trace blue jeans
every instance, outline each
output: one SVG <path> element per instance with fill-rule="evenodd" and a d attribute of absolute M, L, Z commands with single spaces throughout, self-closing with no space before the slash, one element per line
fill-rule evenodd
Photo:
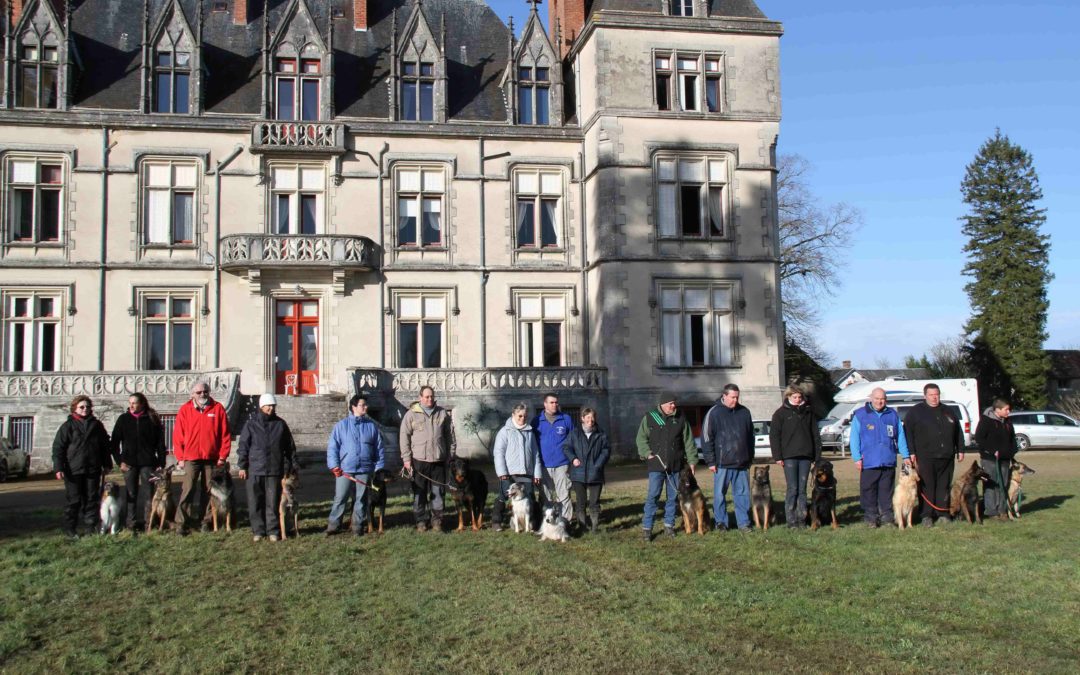
<path fill-rule="evenodd" d="M 726 494 L 728 487 L 732 486 L 733 498 L 737 527 L 741 529 L 750 528 L 750 496 L 748 470 L 718 467 L 714 477 L 714 516 L 717 529 L 728 529 L 729 523 L 727 512 Z"/>
<path fill-rule="evenodd" d="M 335 493 L 328 520 L 328 530 L 339 530 L 349 496 L 354 496 L 351 527 L 354 532 L 362 532 L 366 519 L 365 507 L 367 488 L 370 474 L 347 474 L 335 479 Z M 356 483 L 350 480 L 350 475 L 365 484 Z"/>
<path fill-rule="evenodd" d="M 666 500 L 664 512 L 664 527 L 674 527 L 677 507 L 677 474 L 663 472 L 648 472 L 648 490 L 644 508 L 644 516 L 642 526 L 646 531 L 651 531 L 652 529 L 662 489 L 666 483 Z"/>

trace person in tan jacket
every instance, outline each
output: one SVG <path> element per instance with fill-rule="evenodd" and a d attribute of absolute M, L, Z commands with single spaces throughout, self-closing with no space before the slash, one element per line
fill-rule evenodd
<path fill-rule="evenodd" d="M 444 503 L 444 489 L 447 483 L 447 462 L 456 452 L 456 440 L 449 411 L 436 405 L 434 389 L 425 385 L 420 391 L 419 400 L 411 405 L 401 421 L 399 445 L 404 468 L 411 477 L 414 497 L 414 509 L 417 531 L 426 531 L 429 519 L 433 530 L 441 532 Z"/>

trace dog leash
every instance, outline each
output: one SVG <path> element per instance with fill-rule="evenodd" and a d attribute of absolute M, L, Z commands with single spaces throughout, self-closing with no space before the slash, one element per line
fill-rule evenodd
<path fill-rule="evenodd" d="M 920 489 L 920 495 L 925 502 L 934 509 L 938 511 L 946 512 L 950 509 L 944 508 L 939 507 L 932 502 L 926 495 L 924 491 Z"/>
<path fill-rule="evenodd" d="M 413 472 L 431 483 L 442 486 L 453 492 L 460 491 L 461 489 L 450 484 L 438 481 L 426 475 L 417 469 L 414 469 Z M 404 476 L 406 471 L 403 468 L 402 472 Z"/>

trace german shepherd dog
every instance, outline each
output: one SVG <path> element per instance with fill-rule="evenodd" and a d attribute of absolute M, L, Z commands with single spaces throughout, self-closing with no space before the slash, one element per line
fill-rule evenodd
<path fill-rule="evenodd" d="M 705 498 L 699 487 L 694 475 L 689 466 L 684 466 L 679 473 L 678 492 L 678 502 L 682 515 L 685 534 L 691 534 L 696 528 L 700 536 L 709 530 L 709 525 Z"/>
<path fill-rule="evenodd" d="M 282 490 L 279 502 L 279 522 L 282 541 L 287 539 L 290 526 L 291 526 L 294 538 L 299 536 L 298 519 L 299 504 L 296 498 L 296 492 L 300 487 L 299 470 L 293 465 L 281 479 L 281 486 Z"/>
<path fill-rule="evenodd" d="M 99 511 L 100 519 L 100 534 L 117 534 L 122 526 L 121 509 L 119 485 L 109 480 L 103 486 Z"/>
<path fill-rule="evenodd" d="M 171 522 L 175 514 L 175 505 L 171 489 L 171 477 L 176 467 L 172 465 L 162 470 L 153 471 L 149 480 L 154 487 L 154 493 L 147 506 L 146 529 L 147 534 L 152 531 L 155 515 L 159 520 L 159 532 L 164 529 L 166 522 Z"/>
<path fill-rule="evenodd" d="M 836 481 L 831 462 L 824 460 L 820 460 L 814 464 L 813 479 L 812 506 L 810 510 L 811 526 L 812 530 L 817 530 L 825 521 L 831 521 L 831 529 L 838 529 L 839 525 L 835 514 L 836 492 Z"/>
<path fill-rule="evenodd" d="M 760 465 L 754 467 L 750 486 L 751 494 L 752 513 L 755 527 L 767 531 L 772 517 L 772 494 L 769 473 L 770 465 Z"/>
<path fill-rule="evenodd" d="M 460 457 L 453 457 L 450 462 L 450 486 L 458 511 L 459 520 L 457 531 L 464 531 L 464 515 L 467 511 L 471 520 L 471 528 L 474 532 L 482 529 L 484 509 L 489 488 L 487 480 L 482 471 L 471 468 L 468 460 Z"/>
<path fill-rule="evenodd" d="M 962 473 L 955 481 L 951 489 L 949 515 L 954 518 L 962 511 L 969 523 L 977 522 L 981 525 L 982 519 L 977 505 L 978 497 L 978 486 L 980 482 L 985 484 L 990 479 L 990 475 L 979 466 L 978 460 L 973 460 L 970 468 Z"/>
<path fill-rule="evenodd" d="M 380 534 L 384 533 L 384 520 L 387 501 L 387 484 L 393 481 L 393 475 L 389 470 L 379 469 L 370 476 L 366 493 L 366 510 L 367 530 L 369 534 L 375 532 L 374 521 L 376 510 L 378 510 L 378 525 L 377 532 Z"/>
<path fill-rule="evenodd" d="M 1009 476 L 1007 513 L 1010 520 L 1020 519 L 1020 497 L 1022 480 L 1024 475 L 1030 474 L 1034 474 L 1035 470 L 1020 462 L 1014 460 L 1011 465 Z"/>
<path fill-rule="evenodd" d="M 233 484 L 228 461 L 214 467 L 209 482 L 210 501 L 209 505 L 213 529 L 214 533 L 218 531 L 219 517 L 226 531 L 231 532 L 235 514 L 235 504 Z"/>
<path fill-rule="evenodd" d="M 900 475 L 895 486 L 892 498 L 894 517 L 898 526 L 901 530 L 912 527 L 912 519 L 918 505 L 918 486 L 920 478 L 915 468 L 904 464 L 901 468 Z"/>

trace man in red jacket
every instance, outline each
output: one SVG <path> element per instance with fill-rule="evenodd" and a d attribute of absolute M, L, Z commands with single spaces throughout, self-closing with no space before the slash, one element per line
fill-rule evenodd
<path fill-rule="evenodd" d="M 176 416 L 173 438 L 173 449 L 179 468 L 183 470 L 182 490 L 176 517 L 179 534 L 187 534 L 189 528 L 201 520 L 207 509 L 209 497 L 209 480 L 214 467 L 225 463 L 231 447 L 231 441 L 226 412 L 223 406 L 210 397 L 210 385 L 204 381 L 199 381 L 192 387 L 192 399 L 181 406 Z M 197 507 L 193 504 L 196 485 L 198 483 L 199 498 Z"/>

